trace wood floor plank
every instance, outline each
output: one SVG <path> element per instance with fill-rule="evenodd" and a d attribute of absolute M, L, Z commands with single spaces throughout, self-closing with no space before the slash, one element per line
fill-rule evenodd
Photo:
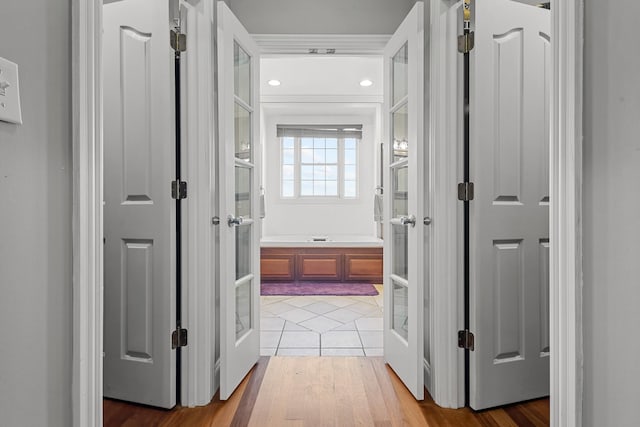
<path fill-rule="evenodd" d="M 227 401 L 220 401 L 217 395 L 208 406 L 194 408 L 176 408 L 170 411 L 105 399 L 104 406 L 104 425 L 108 427 L 134 426 L 139 427 L 245 427 L 344 427 L 357 426 L 390 427 L 410 426 L 421 427 L 537 427 L 549 425 L 549 399 L 543 399 L 477 412 L 467 408 L 453 410 L 438 407 L 426 392 L 424 401 L 417 402 L 388 365 L 381 358 L 363 357 L 263 357 Z"/>
<path fill-rule="evenodd" d="M 269 362 L 270 357 L 261 357 L 256 365 L 248 377 L 248 382 L 240 403 L 232 421 L 231 427 L 243 427 L 247 426 L 260 390 Z"/>

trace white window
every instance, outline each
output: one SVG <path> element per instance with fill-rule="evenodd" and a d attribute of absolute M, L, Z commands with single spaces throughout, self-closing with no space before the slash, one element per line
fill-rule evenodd
<path fill-rule="evenodd" d="M 358 143 L 361 138 L 362 125 L 325 125 L 321 126 L 313 125 L 306 126 L 296 125 L 278 125 L 278 135 L 280 139 L 281 157 L 281 198 L 336 198 L 353 199 L 358 197 Z"/>

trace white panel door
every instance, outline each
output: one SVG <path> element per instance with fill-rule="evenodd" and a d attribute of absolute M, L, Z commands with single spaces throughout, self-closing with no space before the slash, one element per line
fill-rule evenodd
<path fill-rule="evenodd" d="M 475 336 L 475 350 L 470 352 L 470 404 L 476 410 L 549 395 L 549 194 L 550 46 L 550 11 L 508 0 L 484 0 L 475 2 L 476 45 L 471 54 L 471 116 L 470 167 L 471 181 L 475 183 L 475 198 L 470 205 L 470 327 Z"/>
<path fill-rule="evenodd" d="M 176 360 L 171 345 L 171 333 L 175 326 L 175 209 L 170 192 L 174 140 L 172 54 L 169 44 L 169 6 L 166 0 L 127 0 L 104 5 L 103 69 L 104 87 L 104 232 L 105 236 L 104 271 L 104 396 L 166 408 L 175 406 Z"/>
<path fill-rule="evenodd" d="M 224 2 L 218 2 L 218 63 L 219 189 L 219 211 L 221 215 L 220 234 L 220 331 L 221 337 L 220 398 L 224 400 L 228 398 L 259 358 L 260 255 L 259 251 L 260 233 L 259 202 L 260 152 L 259 145 L 259 54 L 258 47 Z"/>
<path fill-rule="evenodd" d="M 425 270 L 424 243 L 425 226 L 423 222 L 425 181 L 424 120 L 424 78 L 423 3 L 418 1 L 386 46 L 384 53 L 385 92 L 384 99 L 384 134 L 386 138 L 384 151 L 385 177 L 384 189 L 386 229 L 384 243 L 384 359 L 389 364 L 417 400 L 424 399 L 423 354 L 423 343 L 424 291 L 427 287 Z"/>

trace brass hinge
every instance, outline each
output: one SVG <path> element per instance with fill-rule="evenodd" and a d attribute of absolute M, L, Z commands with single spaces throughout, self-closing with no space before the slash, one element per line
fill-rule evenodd
<path fill-rule="evenodd" d="M 474 47 L 474 32 L 471 31 L 465 34 L 458 36 L 458 51 L 461 53 L 466 54 L 470 52 Z"/>
<path fill-rule="evenodd" d="M 474 184 L 471 182 L 465 182 L 463 183 L 459 183 L 458 186 L 458 200 L 463 201 L 470 201 L 474 199 Z"/>
<path fill-rule="evenodd" d="M 186 34 L 180 32 L 175 30 L 170 30 L 170 45 L 173 50 L 177 52 L 182 52 L 186 51 Z"/>
<path fill-rule="evenodd" d="M 179 347 L 183 347 L 187 346 L 187 335 L 188 337 L 187 329 L 179 328 L 177 328 L 177 329 L 173 331 L 171 337 L 172 349 L 175 349 Z"/>
<path fill-rule="evenodd" d="M 187 182 L 183 181 L 179 181 L 177 180 L 171 182 L 171 195 L 173 199 L 186 199 L 187 197 Z"/>
<path fill-rule="evenodd" d="M 459 330 L 458 333 L 458 347 L 463 349 L 467 349 L 474 352 L 474 334 L 467 330 Z"/>

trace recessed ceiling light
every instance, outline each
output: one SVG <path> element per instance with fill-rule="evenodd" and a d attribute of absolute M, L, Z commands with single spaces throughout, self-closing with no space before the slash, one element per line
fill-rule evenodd
<path fill-rule="evenodd" d="M 374 83 L 370 80 L 366 79 L 360 82 L 360 85 L 363 87 L 368 87 L 372 85 Z"/>
<path fill-rule="evenodd" d="M 268 84 L 271 86 L 280 86 L 281 84 L 282 83 L 278 80 L 274 79 L 270 80 L 269 79 Z"/>

